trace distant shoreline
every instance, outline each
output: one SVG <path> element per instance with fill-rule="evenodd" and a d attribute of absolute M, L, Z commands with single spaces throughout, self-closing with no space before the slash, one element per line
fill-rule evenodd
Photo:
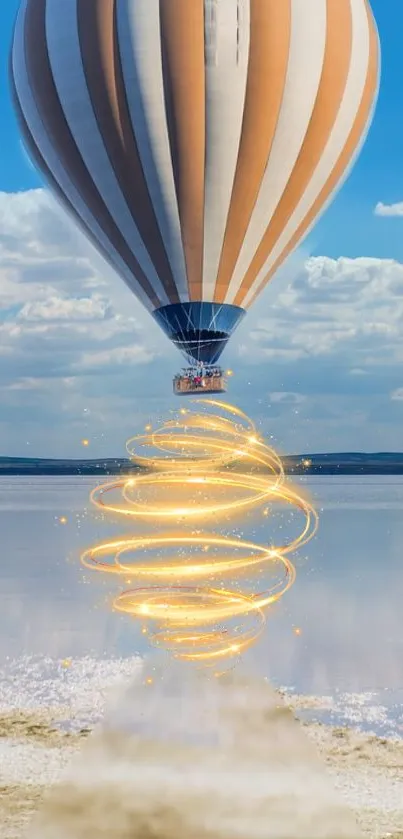
<path fill-rule="evenodd" d="M 319 454 L 283 455 L 282 460 L 286 475 L 403 475 L 403 453 L 323 453 Z M 113 458 L 86 460 L 0 457 L 0 475 L 5 477 L 16 476 L 116 476 L 144 470 L 141 465 L 124 458 Z"/>

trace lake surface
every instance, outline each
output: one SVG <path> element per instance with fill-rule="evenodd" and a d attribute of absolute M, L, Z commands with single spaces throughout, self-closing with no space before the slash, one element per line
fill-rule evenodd
<path fill-rule="evenodd" d="M 319 533 L 296 561 L 297 578 L 293 588 L 271 613 L 263 638 L 252 653 L 254 666 L 276 684 L 309 697 L 305 702 L 317 719 L 353 725 L 387 734 L 403 735 L 403 478 L 351 478 L 323 477 L 303 481 L 320 515 Z M 77 703 L 84 717 L 96 710 L 98 694 L 137 666 L 138 658 L 148 652 L 148 645 L 134 621 L 113 612 L 110 605 L 114 580 L 83 572 L 79 560 L 80 551 L 120 529 L 115 524 L 102 519 L 89 506 L 89 492 L 98 483 L 92 478 L 0 478 L 0 706 L 34 706 L 41 703 Z M 63 660 L 71 660 L 64 671 Z"/>

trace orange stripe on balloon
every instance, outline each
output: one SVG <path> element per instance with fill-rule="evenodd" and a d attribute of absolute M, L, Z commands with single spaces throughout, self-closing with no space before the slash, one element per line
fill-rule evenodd
<path fill-rule="evenodd" d="M 214 300 L 218 302 L 224 301 L 260 189 L 265 170 L 270 154 L 277 126 L 286 79 L 291 35 L 291 0 L 251 0 L 250 11 L 250 51 L 243 124 L 236 172 L 215 290 Z"/>
<path fill-rule="evenodd" d="M 370 32 L 370 43 L 368 72 L 361 102 L 355 121 L 343 150 L 327 182 L 305 218 L 287 246 L 282 253 L 249 302 L 247 308 L 251 306 L 282 264 L 302 240 L 342 178 L 352 159 L 367 126 L 377 89 L 380 57 L 376 25 L 368 2 L 367 9 Z"/>
<path fill-rule="evenodd" d="M 205 56 L 204 33 L 204 0 L 160 0 L 161 36 L 165 98 L 172 162 L 174 174 L 186 267 L 190 300 L 202 300 L 202 293 L 204 228 L 205 155 Z"/>
<path fill-rule="evenodd" d="M 245 276 L 234 301 L 236 305 L 241 305 L 302 198 L 320 161 L 334 127 L 346 88 L 352 56 L 352 21 L 351 0 L 327 0 L 327 29 L 325 53 L 322 74 L 315 104 L 302 148 L 285 190 L 258 249 Z"/>

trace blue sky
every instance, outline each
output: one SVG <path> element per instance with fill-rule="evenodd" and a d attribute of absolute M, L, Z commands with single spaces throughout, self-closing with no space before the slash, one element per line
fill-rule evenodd
<path fill-rule="evenodd" d="M 296 267 L 290 290 L 282 277 L 260 304 L 258 313 L 253 310 L 228 351 L 227 361 L 237 372 L 230 389 L 233 400 L 248 407 L 266 432 L 272 434 L 282 450 L 402 449 L 403 379 L 403 208 L 383 217 L 374 212 L 379 201 L 389 206 L 403 202 L 403 66 L 401 60 L 401 33 L 403 29 L 403 5 L 400 0 L 373 0 L 372 4 L 380 32 L 383 60 L 381 91 L 376 116 L 366 145 L 353 174 L 303 249 L 310 258 Z M 46 194 L 41 193 L 42 181 L 27 161 L 21 145 L 9 96 L 7 74 L 8 53 L 17 0 L 0 4 L 0 109 L 1 115 L 0 204 L 0 325 L 3 329 L 3 350 L 0 354 L 0 454 L 81 455 L 81 436 L 90 437 L 92 455 L 120 454 L 126 436 L 156 412 L 173 408 L 169 379 L 179 364 L 179 357 L 163 342 L 147 315 L 77 233 L 66 223 Z"/>

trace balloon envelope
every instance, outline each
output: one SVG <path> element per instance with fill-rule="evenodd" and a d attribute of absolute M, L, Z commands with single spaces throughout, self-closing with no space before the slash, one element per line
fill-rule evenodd
<path fill-rule="evenodd" d="M 380 51 L 375 23 L 367 0 L 36 0 L 22 0 L 16 24 L 11 57 L 11 80 L 17 114 L 28 151 L 54 192 L 82 229 L 176 345 L 190 358 L 215 363 L 241 318 L 293 249 L 302 241 L 349 172 L 369 128 L 379 85 Z"/>

